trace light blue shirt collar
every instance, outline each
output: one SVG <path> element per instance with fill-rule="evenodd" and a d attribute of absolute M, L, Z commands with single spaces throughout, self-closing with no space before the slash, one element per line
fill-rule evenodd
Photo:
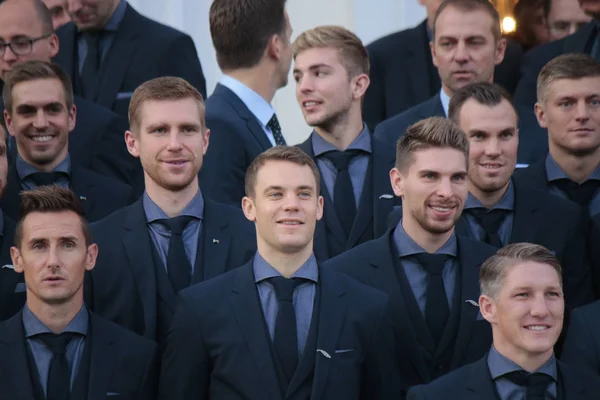
<path fill-rule="evenodd" d="M 446 117 L 448 116 L 448 112 L 449 106 L 450 97 L 444 92 L 443 88 L 441 89 L 440 90 L 440 100 L 445 113 Z"/>
<path fill-rule="evenodd" d="M 254 91 L 238 80 L 227 75 L 223 75 L 220 81 L 220 84 L 228 88 L 238 96 L 250 111 L 260 122 L 264 129 L 274 113 L 273 107 L 262 97 Z"/>

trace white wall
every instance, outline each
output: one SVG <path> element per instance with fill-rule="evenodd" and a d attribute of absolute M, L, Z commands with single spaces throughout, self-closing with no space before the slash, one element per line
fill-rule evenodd
<path fill-rule="evenodd" d="M 424 9 L 418 4 L 417 0 L 288 0 L 287 7 L 293 30 L 292 40 L 302 31 L 324 24 L 340 25 L 353 30 L 366 44 L 386 34 L 415 25 L 425 17 Z M 207 89 L 210 95 L 222 73 L 217 66 L 208 24 L 208 16 L 211 0 L 128 0 L 130 4 L 144 15 L 179 29 L 191 35 L 195 42 L 207 81 Z M 305 123 L 295 99 L 294 82 L 290 75 L 289 85 L 278 92 L 273 102 L 275 108 L 288 144 L 295 144 L 305 140 L 311 130 Z"/>

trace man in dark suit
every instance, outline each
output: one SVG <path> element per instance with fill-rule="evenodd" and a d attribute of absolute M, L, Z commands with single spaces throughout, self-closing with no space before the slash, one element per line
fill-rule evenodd
<path fill-rule="evenodd" d="M 571 201 L 582 208 L 586 219 L 585 223 L 588 254 L 596 296 L 600 296 L 600 250 L 598 246 L 600 239 L 600 189 L 600 120 L 600 111 L 596 100 L 600 98 L 600 65 L 590 56 L 583 54 L 566 54 L 552 60 L 540 71 L 538 96 L 539 100 L 536 104 L 536 114 L 541 125 L 547 129 L 549 151 L 543 160 L 516 172 L 513 179 L 516 184 L 537 188 L 547 194 L 552 194 Z M 590 223 L 590 216 L 594 223 Z"/>
<path fill-rule="evenodd" d="M 138 161 L 128 154 L 124 141 L 124 134 L 128 127 L 126 118 L 121 117 L 107 109 L 75 95 L 74 101 L 77 111 L 77 120 L 73 130 L 69 137 L 69 150 L 73 161 L 100 174 L 113 177 L 133 186 L 140 186 L 142 177 L 141 168 Z M 6 0 L 0 4 L 0 39 L 5 43 L 11 43 L 11 46 L 5 46 L 0 49 L 0 88 L 7 75 L 16 65 L 25 61 L 33 60 L 49 62 L 59 50 L 59 41 L 52 28 L 52 16 L 44 4 L 39 0 Z M 16 147 L 12 139 L 9 144 L 9 161 L 16 159 Z M 0 99 L 1 109 L 5 108 Z"/>
<path fill-rule="evenodd" d="M 206 87 L 205 80 L 195 46 L 190 36 L 175 29 L 159 23 L 141 15 L 124 0 L 98 0 L 91 2 L 68 2 L 68 10 L 73 22 L 64 25 L 57 32 L 61 45 L 54 59 L 71 77 L 76 94 L 112 110 L 127 119 L 130 99 L 134 90 L 145 81 L 162 76 L 178 76 L 188 81 L 206 97 Z"/>
<path fill-rule="evenodd" d="M 274 145 L 282 145 L 286 143 L 277 117 L 270 103 L 278 89 L 286 85 L 292 57 L 291 42 L 291 27 L 285 7 L 285 0 L 214 0 L 210 9 L 210 28 L 218 63 L 224 75 L 207 101 L 206 108 L 207 125 L 212 133 L 210 146 L 205 159 L 206 167 L 202 169 L 200 182 L 205 193 L 214 200 L 240 207 L 244 192 L 245 171 L 256 156 Z"/>
<path fill-rule="evenodd" d="M 422 119 L 434 116 L 447 117 L 449 100 L 456 90 L 470 83 L 477 82 L 494 82 L 494 69 L 504 58 L 507 40 L 501 37 L 499 16 L 493 5 L 488 0 L 446 0 L 439 8 L 436 13 L 433 26 L 431 50 L 433 61 L 438 71 L 442 84 L 441 90 L 433 97 L 403 112 L 380 123 L 374 133 L 375 137 L 394 144 L 408 127 Z"/>
<path fill-rule="evenodd" d="M 510 95 L 499 86 L 487 83 L 475 83 L 458 90 L 450 101 L 449 116 L 467 135 L 469 142 L 469 158 L 468 183 L 469 191 L 462 216 L 456 226 L 457 233 L 485 242 L 498 248 L 510 243 L 527 242 L 539 244 L 553 251 L 563 267 L 563 277 L 565 297 L 568 310 L 595 300 L 585 249 L 585 236 L 580 207 L 565 199 L 547 195 L 547 193 L 533 188 L 525 182 L 514 182 L 511 177 L 515 169 L 519 139 L 517 124 L 517 114 L 510 101 Z"/>
<path fill-rule="evenodd" d="M 90 221 L 97 220 L 130 203 L 132 195 L 131 187 L 115 179 L 98 174 L 71 161 L 68 149 L 68 137 L 75 124 L 76 114 L 69 77 L 57 65 L 40 61 L 26 61 L 13 68 L 6 78 L 3 94 L 6 107 L 4 115 L 9 133 L 15 137 L 18 156 L 9 169 L 7 187 L 1 203 L 3 211 L 14 219 L 19 217 L 19 192 L 40 186 L 55 184 L 72 189 L 83 203 L 86 216 Z"/>
<path fill-rule="evenodd" d="M 361 105 L 365 91 L 369 84 L 369 62 L 367 52 L 359 38 L 344 28 L 323 26 L 301 33 L 292 46 L 295 63 L 293 72 L 296 83 L 297 99 L 306 121 L 314 130 L 306 141 L 298 146 L 316 162 L 321 174 L 321 192 L 324 199 L 324 218 L 317 223 L 314 242 L 316 259 L 324 261 L 362 243 L 380 236 L 387 230 L 386 219 L 393 206 L 395 200 L 389 179 L 389 171 L 393 168 L 395 156 L 392 146 L 372 137 L 361 116 Z"/>
<path fill-rule="evenodd" d="M 15 236 L 15 246 L 10 249 L 15 271 L 23 273 L 27 288 L 27 303 L 17 315 L 0 324 L 0 348 L 4 356 L 0 362 L 2 397 L 13 399 L 102 399 L 106 398 L 155 399 L 158 362 L 157 345 L 151 341 L 134 334 L 89 312 L 83 304 L 83 275 L 94 267 L 98 248 L 92 241 L 78 197 L 68 189 L 51 185 L 22 193 L 21 217 Z"/>
<path fill-rule="evenodd" d="M 387 296 L 330 269 L 320 266 L 313 253 L 313 238 L 316 221 L 323 216 L 323 199 L 319 194 L 319 171 L 312 159 L 296 147 L 278 146 L 259 155 L 249 167 L 246 182 L 248 196 L 243 198 L 243 209 L 247 218 L 255 223 L 258 251 L 253 259 L 243 266 L 212 280 L 192 287 L 182 292 L 163 356 L 159 397 L 164 400 L 211 399 L 342 399 L 346 400 L 395 399 L 399 397 L 398 372 L 394 355 L 393 332 L 388 320 Z"/>
<path fill-rule="evenodd" d="M 363 244 L 326 262 L 325 266 L 344 273 L 389 294 L 396 336 L 397 357 L 401 369 L 399 378 L 404 396 L 411 386 L 429 382 L 467 363 L 475 361 L 487 351 L 491 342 L 491 332 L 489 324 L 478 316 L 476 301 L 479 295 L 478 279 L 480 264 L 495 251 L 493 247 L 455 234 L 454 225 L 460 216 L 467 194 L 467 174 L 468 142 L 464 133 L 453 123 L 444 118 L 434 117 L 419 122 L 409 128 L 397 145 L 396 166 L 391 173 L 392 186 L 397 196 L 402 197 L 403 217 L 399 224 L 380 238 Z"/>
<path fill-rule="evenodd" d="M 517 243 L 506 246 L 485 262 L 481 269 L 479 308 L 482 315 L 492 326 L 493 344 L 488 354 L 475 363 L 463 367 L 427 385 L 412 388 L 407 396 L 409 400 L 482 399 L 557 399 L 589 400 L 596 399 L 600 390 L 600 380 L 585 370 L 580 371 L 557 360 L 553 349 L 563 327 L 564 307 L 560 263 L 548 249 L 538 245 L 527 243 Z"/>
<path fill-rule="evenodd" d="M 363 117 L 366 122 L 373 130 L 377 124 L 429 99 L 440 91 L 441 83 L 437 70 L 433 63 L 430 47 L 432 36 L 432 28 L 435 14 L 442 1 L 438 0 L 420 0 L 427 10 L 427 18 L 415 27 L 390 34 L 375 41 L 367 46 L 369 54 L 371 69 L 371 83 L 366 91 Z M 494 80 L 512 93 L 517 85 L 520 75 L 520 66 L 523 55 L 520 46 L 512 40 L 507 40 L 505 56 L 502 62 L 495 67 Z"/>
<path fill-rule="evenodd" d="M 92 233 L 101 250 L 96 267 L 91 275 L 91 286 L 86 295 L 86 300 L 93 310 L 105 318 L 122 325 L 136 332 L 163 344 L 173 315 L 178 291 L 194 283 L 209 279 L 249 261 L 256 249 L 254 228 L 244 217 L 240 209 L 217 203 L 204 196 L 204 192 L 199 190 L 198 176 L 209 141 L 210 132 L 206 127 L 204 119 L 204 103 L 200 93 L 182 78 L 166 77 L 153 79 L 141 85 L 132 96 L 131 119 L 131 130 L 126 133 L 127 145 L 132 155 L 140 158 L 144 168 L 146 191 L 138 201 L 92 226 Z"/>

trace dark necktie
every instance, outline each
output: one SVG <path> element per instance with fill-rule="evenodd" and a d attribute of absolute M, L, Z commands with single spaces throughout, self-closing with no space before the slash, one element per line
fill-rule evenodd
<path fill-rule="evenodd" d="M 277 117 L 275 113 L 273 115 L 267 124 L 267 126 L 271 131 L 274 137 L 276 145 L 280 145 L 285 146 L 286 142 L 282 134 L 282 131 Z"/>
<path fill-rule="evenodd" d="M 499 234 L 499 229 L 506 217 L 512 211 L 500 209 L 495 209 L 489 210 L 484 208 L 470 209 L 469 211 L 475 218 L 479 224 L 485 231 L 485 236 L 484 241 L 493 246 L 499 248 L 503 246 L 503 244 Z"/>
<path fill-rule="evenodd" d="M 175 293 L 189 286 L 191 281 L 192 267 L 185 250 L 183 238 L 183 232 L 186 227 L 194 218 L 190 216 L 180 216 L 169 219 L 163 221 L 170 231 L 171 234 L 169 242 L 169 246 L 167 256 L 167 272 Z"/>
<path fill-rule="evenodd" d="M 59 179 L 64 177 L 68 178 L 67 174 L 63 172 L 51 171 L 53 172 L 38 172 L 28 175 L 27 178 L 30 178 L 34 182 L 35 182 L 37 186 L 43 186 L 52 185 L 56 183 Z"/>
<path fill-rule="evenodd" d="M 349 170 L 349 164 L 353 158 L 362 153 L 360 150 L 348 150 L 344 151 L 330 151 L 322 155 L 332 162 L 337 172 L 334 185 L 333 202 L 336 213 L 346 233 L 346 237 L 349 236 L 354 220 L 356 216 L 357 208 L 355 200 L 353 187 Z"/>
<path fill-rule="evenodd" d="M 83 64 L 80 76 L 84 97 L 89 100 L 93 100 L 95 96 L 95 92 L 98 82 L 98 77 L 101 59 L 99 41 L 100 43 L 101 32 L 84 32 L 82 35 L 87 46 L 87 54 Z"/>
<path fill-rule="evenodd" d="M 428 279 L 425 312 L 425 317 L 427 325 L 437 346 L 441 338 L 450 314 L 450 310 L 442 276 L 445 263 L 450 256 L 443 254 L 436 254 L 422 253 L 415 256 L 421 266 L 425 269 L 428 274 Z"/>
<path fill-rule="evenodd" d="M 526 388 L 526 393 L 525 400 L 545 400 L 545 394 L 548 387 L 552 382 L 553 378 L 547 374 L 539 373 L 528 373 L 525 371 L 521 370 L 519 371 L 515 371 L 502 376 L 517 385 Z"/>
<path fill-rule="evenodd" d="M 293 294 L 296 287 L 307 280 L 298 278 L 290 279 L 280 276 L 268 279 L 273 286 L 278 302 L 278 311 L 277 313 L 273 340 L 278 359 L 289 384 L 298 364 L 298 344 L 296 320 L 296 315 L 293 303 Z"/>
<path fill-rule="evenodd" d="M 569 199 L 577 203 L 583 208 L 587 209 L 592 199 L 600 187 L 600 181 L 594 179 L 585 181 L 581 185 L 569 179 L 562 179 L 555 182 L 556 186 L 567 195 Z"/>
<path fill-rule="evenodd" d="M 68 400 L 70 396 L 70 387 L 71 375 L 70 370 L 66 356 L 66 349 L 71 340 L 78 335 L 71 333 L 63 333 L 59 334 L 45 333 L 35 337 L 42 341 L 51 351 L 53 355 L 49 367 L 47 386 L 47 393 L 46 400 Z"/>

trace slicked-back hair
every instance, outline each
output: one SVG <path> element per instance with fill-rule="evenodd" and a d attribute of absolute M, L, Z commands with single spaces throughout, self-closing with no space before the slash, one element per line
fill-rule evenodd
<path fill-rule="evenodd" d="M 360 39 L 352 32 L 340 26 L 331 26 L 320 26 L 303 32 L 297 37 L 292 46 L 293 57 L 295 61 L 297 55 L 303 51 L 315 48 L 333 48 L 338 50 L 340 60 L 348 73 L 349 77 L 353 77 L 362 74 L 369 74 L 370 68 L 369 56 L 366 48 Z"/>
<path fill-rule="evenodd" d="M 173 100 L 192 99 L 197 102 L 201 121 L 202 129 L 206 129 L 205 116 L 205 103 L 202 95 L 197 89 L 182 78 L 166 76 L 153 79 L 145 82 L 136 88 L 131 98 L 128 112 L 131 131 L 135 133 L 139 132 L 140 126 L 140 111 L 144 103 L 151 101 L 164 101 Z"/>
<path fill-rule="evenodd" d="M 209 16 L 210 30 L 218 64 L 222 71 L 253 67 L 258 64 L 262 57 L 269 41 L 274 35 L 284 36 L 286 30 L 285 7 L 286 0 L 214 0 L 210 8 Z"/>
<path fill-rule="evenodd" d="M 483 263 L 480 272 L 480 293 L 491 298 L 496 299 L 508 271 L 511 268 L 527 262 L 533 262 L 547 265 L 553 268 L 557 273 L 562 288 L 562 269 L 559 261 L 551 251 L 540 245 L 529 243 L 514 243 L 506 246 L 500 249 Z"/>
<path fill-rule="evenodd" d="M 3 94 L 5 108 L 10 115 L 13 115 L 13 88 L 20 83 L 48 79 L 55 79 L 61 82 L 64 92 L 67 111 L 70 111 L 74 102 L 74 98 L 71 80 L 61 67 L 53 63 L 44 61 L 30 60 L 16 65 L 7 75 L 4 83 Z"/>
<path fill-rule="evenodd" d="M 463 106 L 468 100 L 472 99 L 481 105 L 489 107 L 494 107 L 506 100 L 517 114 L 517 112 L 513 105 L 511 96 L 504 88 L 496 84 L 485 82 L 480 82 L 478 83 L 472 83 L 463 87 L 454 93 L 449 102 L 448 117 L 458 125 L 460 122 L 460 112 Z"/>
<path fill-rule="evenodd" d="M 402 172 L 407 170 L 410 165 L 414 162 L 414 153 L 421 150 L 425 150 L 431 148 L 449 148 L 461 151 L 465 156 L 465 162 L 468 162 L 469 143 L 465 133 L 453 122 L 445 118 L 439 117 L 431 117 L 422 120 L 408 127 L 403 136 L 398 140 L 396 148 L 396 168 Z"/>
<path fill-rule="evenodd" d="M 538 76 L 537 83 L 537 102 L 545 103 L 550 86 L 557 81 L 562 79 L 575 80 L 586 78 L 593 78 L 600 77 L 600 64 L 588 54 L 580 53 L 571 53 L 558 56 L 547 63 L 541 70 Z"/>
<path fill-rule="evenodd" d="M 434 42 L 436 37 L 436 26 L 438 18 L 447 8 L 452 7 L 456 8 L 457 10 L 465 13 L 477 11 L 483 11 L 489 14 L 493 21 L 492 30 L 493 35 L 496 41 L 499 41 L 502 37 L 499 14 L 493 4 L 488 0 L 444 0 L 438 9 L 435 15 L 432 31 L 432 35 Z"/>
<path fill-rule="evenodd" d="M 20 193 L 20 217 L 15 232 L 15 246 L 20 249 L 22 244 L 23 236 L 23 223 L 28 215 L 35 212 L 44 213 L 54 213 L 68 211 L 75 213 L 79 216 L 86 246 L 91 244 L 92 240 L 87 221 L 84 214 L 81 202 L 77 196 L 69 189 L 60 187 L 56 185 L 48 185 L 25 191 Z"/>
<path fill-rule="evenodd" d="M 252 198 L 256 197 L 255 188 L 258 173 L 265 164 L 270 161 L 285 161 L 293 163 L 300 166 L 309 166 L 315 178 L 316 188 L 316 194 L 319 195 L 320 191 L 320 173 L 317 166 L 311 157 L 307 155 L 304 151 L 297 147 L 291 146 L 276 146 L 269 149 L 257 156 L 246 170 L 245 181 L 245 188 L 246 196 Z"/>

